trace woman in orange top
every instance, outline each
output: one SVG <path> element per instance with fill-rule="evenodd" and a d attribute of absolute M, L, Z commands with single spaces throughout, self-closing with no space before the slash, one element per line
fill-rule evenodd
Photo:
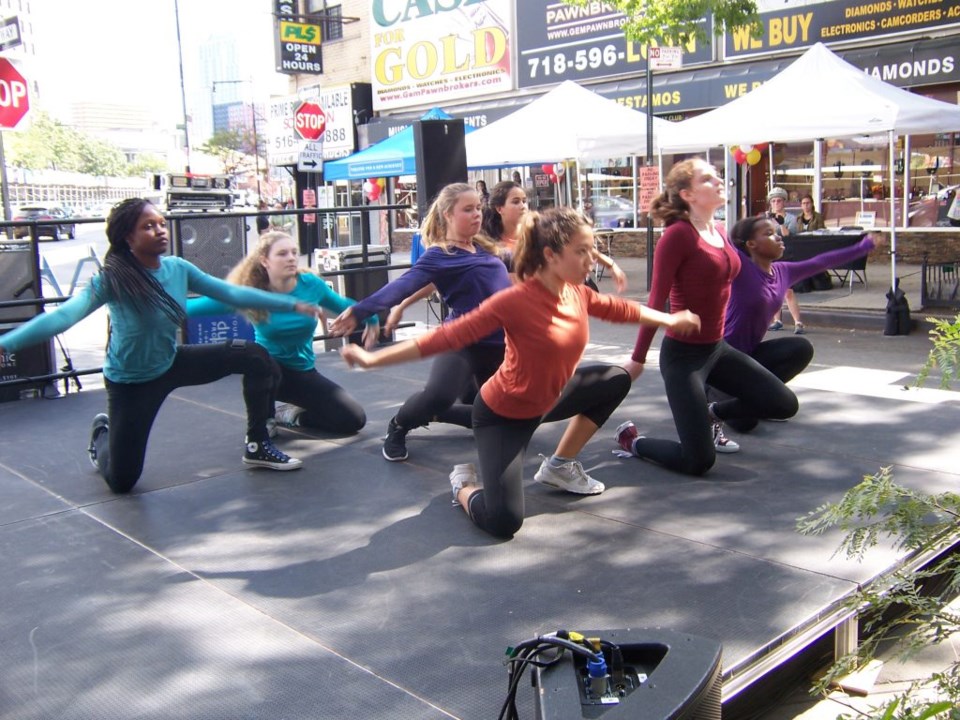
<path fill-rule="evenodd" d="M 457 465 L 450 477 L 454 499 L 480 528 L 499 537 L 511 537 L 522 525 L 524 513 L 522 467 L 527 444 L 541 422 L 572 418 L 553 457 L 544 459 L 534 479 L 544 484 L 583 494 L 601 493 L 605 486 L 587 475 L 575 457 L 627 395 L 631 380 L 623 368 L 599 363 L 577 367 L 589 336 L 589 315 L 613 322 L 665 325 L 681 335 L 699 328 L 699 317 L 687 311 L 670 314 L 651 310 L 633 301 L 597 293 L 583 285 L 583 278 L 595 261 L 593 233 L 588 220 L 572 208 L 557 208 L 525 216 L 513 266 L 520 282 L 488 298 L 477 309 L 422 336 L 372 353 L 352 344 L 341 351 L 348 365 L 371 368 L 415 360 L 469 345 L 501 328 L 505 331 L 506 347 L 503 365 L 482 387 L 473 405 L 473 426 L 479 457 L 479 477 L 472 465 Z"/>

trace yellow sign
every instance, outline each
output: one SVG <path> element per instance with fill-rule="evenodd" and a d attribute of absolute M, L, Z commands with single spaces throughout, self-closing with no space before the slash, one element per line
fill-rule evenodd
<path fill-rule="evenodd" d="M 280 21 L 280 38 L 281 42 L 286 43 L 290 42 L 314 45 L 320 45 L 322 37 L 320 26 L 286 21 Z"/>

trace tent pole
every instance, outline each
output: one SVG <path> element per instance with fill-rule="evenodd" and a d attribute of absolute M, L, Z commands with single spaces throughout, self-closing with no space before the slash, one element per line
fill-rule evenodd
<path fill-rule="evenodd" d="M 912 184 L 910 170 L 911 144 L 911 136 L 907 134 L 904 138 L 903 171 L 902 173 L 903 181 L 903 185 L 902 204 L 903 208 L 902 215 L 902 225 L 905 230 L 909 224 L 909 212 L 910 190 Z"/>
<path fill-rule="evenodd" d="M 776 185 L 774 177 L 774 143 L 770 142 L 768 146 L 769 152 L 768 160 L 769 162 L 769 172 L 767 189 L 767 193 Z"/>
<path fill-rule="evenodd" d="M 822 188 L 822 160 L 823 138 L 818 138 L 814 140 L 814 169 L 812 193 L 816 207 L 820 208 L 820 212 L 823 213 Z"/>
<path fill-rule="evenodd" d="M 896 233 L 895 210 L 895 130 L 888 131 L 889 137 L 889 170 L 888 168 L 890 187 L 890 247 L 891 269 L 891 290 L 895 289 L 897 280 L 896 265 Z"/>

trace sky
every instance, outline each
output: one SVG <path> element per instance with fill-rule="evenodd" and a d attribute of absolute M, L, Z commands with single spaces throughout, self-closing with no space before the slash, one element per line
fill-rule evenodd
<path fill-rule="evenodd" d="M 28 71 L 40 84 L 40 103 L 56 115 L 66 111 L 71 102 L 81 100 L 118 102 L 148 106 L 163 126 L 183 121 L 174 0 L 31 0 L 37 57 L 31 61 Z M 197 47 L 214 34 L 240 37 L 246 49 L 255 56 L 254 66 L 262 69 L 254 79 L 256 100 L 285 92 L 285 77 L 274 73 L 272 0 L 179 0 L 179 13 L 188 102 L 191 77 L 196 75 Z"/>

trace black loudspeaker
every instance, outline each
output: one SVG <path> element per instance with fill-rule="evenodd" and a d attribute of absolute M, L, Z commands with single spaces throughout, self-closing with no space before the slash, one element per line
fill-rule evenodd
<path fill-rule="evenodd" d="M 199 216 L 170 217 L 175 254 L 192 263 L 205 272 L 219 278 L 225 278 L 229 272 L 246 255 L 246 219 L 242 217 L 219 217 L 215 214 Z"/>
<path fill-rule="evenodd" d="M 464 122 L 458 118 L 449 120 L 417 120 L 413 124 L 416 167 L 417 201 L 420 224 L 424 220 L 430 205 L 443 187 L 449 184 L 459 182 L 467 182 L 467 165 L 465 145 Z"/>
<path fill-rule="evenodd" d="M 29 240 L 0 242 L 0 302 L 19 300 L 42 298 L 39 265 L 39 254 L 35 244 Z M 22 322 L 30 319 L 40 313 L 40 305 L 22 305 L 13 307 L 0 308 L 0 322 Z"/>
<path fill-rule="evenodd" d="M 533 670 L 534 700 L 537 720 L 579 720 L 583 718 L 665 720 L 721 720 L 722 645 L 714 640 L 656 628 L 627 630 L 581 631 L 588 638 L 596 637 L 606 642 L 603 653 L 608 667 L 595 677 L 583 657 L 567 653 L 555 663 Z"/>

